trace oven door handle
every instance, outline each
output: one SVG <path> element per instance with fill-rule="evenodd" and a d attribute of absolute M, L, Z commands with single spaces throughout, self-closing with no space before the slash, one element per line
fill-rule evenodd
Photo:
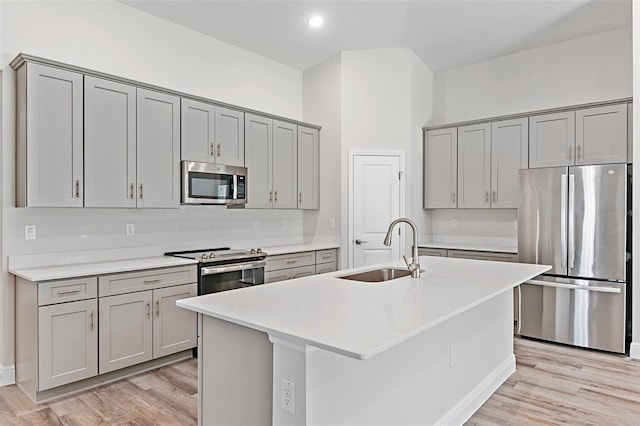
<path fill-rule="evenodd" d="M 262 260 L 263 261 L 258 261 L 232 264 L 207 267 L 202 267 L 200 275 L 203 276 L 231 272 L 251 269 L 262 268 L 266 266 L 266 261 Z"/>

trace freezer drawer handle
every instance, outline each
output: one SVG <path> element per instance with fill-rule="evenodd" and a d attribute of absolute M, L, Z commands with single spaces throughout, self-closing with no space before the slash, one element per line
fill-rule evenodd
<path fill-rule="evenodd" d="M 621 289 L 613 287 L 593 287 L 560 283 L 549 282 L 545 281 L 534 280 L 530 280 L 525 283 L 526 284 L 542 285 L 542 286 L 562 288 L 574 290 L 580 290 L 597 292 L 610 293 L 621 293 Z"/>

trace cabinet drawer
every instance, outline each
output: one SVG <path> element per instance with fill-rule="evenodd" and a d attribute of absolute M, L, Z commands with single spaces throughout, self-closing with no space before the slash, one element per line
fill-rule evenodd
<path fill-rule="evenodd" d="M 197 282 L 197 273 L 195 265 L 189 265 L 180 267 L 162 268 L 119 274 L 105 275 L 98 278 L 99 295 L 102 297 L 112 295 L 121 294 L 139 291 Z"/>
<path fill-rule="evenodd" d="M 423 248 L 418 248 L 418 252 L 419 256 L 430 256 L 447 257 L 447 250 L 445 249 Z"/>
<path fill-rule="evenodd" d="M 448 257 L 456 258 L 460 258 L 480 260 L 498 261 L 509 262 L 517 262 L 518 259 L 517 254 L 506 253 L 490 252 L 481 252 L 458 250 L 448 250 Z"/>
<path fill-rule="evenodd" d="M 311 251 L 312 252 L 307 252 L 284 255 L 267 256 L 267 263 L 265 269 L 266 272 L 282 269 L 313 265 L 315 264 L 315 252 Z"/>
<path fill-rule="evenodd" d="M 304 277 L 315 275 L 315 271 L 316 269 L 315 265 L 311 265 L 309 266 L 299 267 L 291 269 L 291 279 L 299 278 Z"/>
<path fill-rule="evenodd" d="M 328 249 L 330 250 L 325 250 L 317 251 L 316 254 L 316 264 L 320 264 L 327 263 L 336 262 L 337 254 L 337 250 L 335 249 Z"/>
<path fill-rule="evenodd" d="M 96 298 L 97 296 L 97 277 L 85 277 L 81 278 L 38 283 L 38 306 Z"/>
<path fill-rule="evenodd" d="M 335 262 L 319 264 L 316 265 L 316 275 L 318 274 L 322 274 L 336 271 L 337 269 L 337 262 L 333 261 Z"/>
<path fill-rule="evenodd" d="M 272 271 L 264 273 L 265 284 L 281 281 L 287 280 L 291 278 L 291 269 L 284 269 L 280 270 Z"/>

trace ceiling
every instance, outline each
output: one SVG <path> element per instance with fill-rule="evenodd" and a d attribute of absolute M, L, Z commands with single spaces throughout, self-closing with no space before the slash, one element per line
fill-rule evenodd
<path fill-rule="evenodd" d="M 342 51 L 378 48 L 411 48 L 433 72 L 618 28 L 631 26 L 631 0 L 504 0 L 334 1 L 208 0 L 121 0 L 125 4 L 300 70 L 305 70 Z M 311 29 L 306 24 L 306 18 L 314 13 L 321 13 L 325 19 L 325 25 L 319 29 Z"/>

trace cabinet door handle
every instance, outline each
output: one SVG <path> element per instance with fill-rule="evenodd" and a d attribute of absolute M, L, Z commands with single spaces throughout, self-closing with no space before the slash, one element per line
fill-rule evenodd
<path fill-rule="evenodd" d="M 270 191 L 269 194 L 269 202 L 273 202 L 273 191 Z"/>
<path fill-rule="evenodd" d="M 151 303 L 147 302 L 146 307 L 146 314 L 147 318 L 150 318 L 150 304 Z"/>
<path fill-rule="evenodd" d="M 493 193 L 492 201 L 495 202 L 497 202 L 497 191 L 494 190 Z"/>
<path fill-rule="evenodd" d="M 220 157 L 221 155 L 221 146 L 218 142 L 217 147 L 217 156 Z"/>
<path fill-rule="evenodd" d="M 81 181 L 77 180 L 75 182 L 75 196 L 76 198 L 80 198 L 80 182 Z"/>
<path fill-rule="evenodd" d="M 156 316 L 160 316 L 160 306 L 159 301 L 160 300 L 156 301 L 155 306 L 156 304 Z"/>
<path fill-rule="evenodd" d="M 95 323 L 94 324 L 95 313 L 93 310 L 90 315 L 90 327 L 93 331 L 94 327 Z"/>
<path fill-rule="evenodd" d="M 489 191 L 485 191 L 485 202 L 489 202 Z"/>
<path fill-rule="evenodd" d="M 300 192 L 299 195 L 299 201 L 301 204 L 302 200 L 302 192 Z"/>
<path fill-rule="evenodd" d="M 139 198 L 142 199 L 143 199 L 143 184 L 141 184 L 143 183 L 139 184 Z"/>
<path fill-rule="evenodd" d="M 130 183 L 130 198 L 133 199 L 135 198 L 134 191 L 134 183 Z"/>
<path fill-rule="evenodd" d="M 452 203 L 455 203 L 456 201 L 456 193 L 454 192 L 452 192 L 452 196 L 451 199 Z"/>
<path fill-rule="evenodd" d="M 210 154 L 211 156 L 215 156 L 214 147 L 214 143 L 212 143 L 214 142 L 210 143 Z"/>
<path fill-rule="evenodd" d="M 581 157 L 582 152 L 581 145 L 578 145 L 577 148 L 577 159 L 580 159 Z"/>
<path fill-rule="evenodd" d="M 274 202 L 276 202 L 277 204 L 278 198 L 278 191 L 276 191 L 278 190 L 274 191 Z"/>
<path fill-rule="evenodd" d="M 78 293 L 82 291 L 82 289 L 74 289 L 72 290 L 60 290 L 57 292 L 59 295 L 63 295 L 68 294 Z"/>

